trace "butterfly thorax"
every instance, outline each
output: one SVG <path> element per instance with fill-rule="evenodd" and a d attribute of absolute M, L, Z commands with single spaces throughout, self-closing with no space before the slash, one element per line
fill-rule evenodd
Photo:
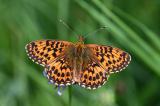
<path fill-rule="evenodd" d="M 85 52 L 86 47 L 85 47 L 84 43 L 83 38 L 82 36 L 79 36 L 79 41 L 76 43 L 75 43 L 73 51 L 74 49 L 74 57 L 78 58 L 82 58 Z"/>

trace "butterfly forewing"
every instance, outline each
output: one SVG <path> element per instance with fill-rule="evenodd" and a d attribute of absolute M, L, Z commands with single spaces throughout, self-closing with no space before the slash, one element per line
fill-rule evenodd
<path fill-rule="evenodd" d="M 62 55 L 66 49 L 69 45 L 73 45 L 71 44 L 73 43 L 65 41 L 49 40 L 36 40 L 38 41 L 34 41 L 26 45 L 26 51 L 28 55 L 30 58 L 31 59 L 35 62 L 43 66 L 47 65 L 48 64 L 53 61 L 54 61 L 54 59 Z"/>
<path fill-rule="evenodd" d="M 108 70 L 108 74 L 111 73 L 113 73 L 121 71 L 123 69 L 128 66 L 128 65 L 131 60 L 131 59 L 130 55 L 126 52 L 118 48 L 116 48 L 109 46 L 102 46 L 93 44 L 90 44 L 86 45 L 86 46 L 91 49 L 93 54 L 94 54 L 94 58 L 98 61 L 96 62 L 99 62 L 99 64 L 106 69 L 107 72 Z"/>

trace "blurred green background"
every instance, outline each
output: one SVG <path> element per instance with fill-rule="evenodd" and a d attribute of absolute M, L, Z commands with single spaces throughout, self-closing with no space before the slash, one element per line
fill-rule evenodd
<path fill-rule="evenodd" d="M 160 35 L 160 0 L 0 0 L 0 106 L 67 106 L 72 104 L 72 106 L 160 106 Z M 85 38 L 85 43 L 91 43 L 116 46 L 130 53 L 132 57 L 132 60 L 129 66 L 123 71 L 119 73 L 111 75 L 107 83 L 99 89 L 93 91 L 87 90 L 78 86 L 73 86 L 70 90 L 66 88 L 62 96 L 57 96 L 57 90 L 51 85 L 49 85 L 47 79 L 42 74 L 43 68 L 40 66 L 32 62 L 27 56 L 24 49 L 25 45 L 31 41 L 41 39 L 59 39 L 73 42 L 77 42 L 77 36 L 75 36 L 74 32 L 66 28 L 63 24 L 59 22 L 59 19 L 63 19 L 67 23 L 79 34 L 85 34 L 94 30 L 102 26 L 107 26 L 107 30 L 102 30 Z"/>

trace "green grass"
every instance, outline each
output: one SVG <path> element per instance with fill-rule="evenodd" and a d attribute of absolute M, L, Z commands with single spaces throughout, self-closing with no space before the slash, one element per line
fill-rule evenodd
<path fill-rule="evenodd" d="M 45 106 L 86 106 L 151 106 L 149 105 L 160 106 L 160 95 L 159 91 L 160 87 L 160 55 L 159 16 L 160 7 L 159 5 L 159 1 L 150 1 L 146 2 L 145 0 L 137 1 L 139 0 L 131 1 L 95 0 L 90 1 L 86 0 L 61 0 L 57 1 L 51 0 L 16 0 L 12 1 L 2 0 L 0 2 L 0 81 L 0 106 Z M 132 57 L 132 60 L 129 66 L 123 71 L 119 73 L 111 75 L 107 83 L 99 89 L 92 91 L 87 90 L 78 86 L 73 86 L 65 89 L 62 96 L 57 96 L 57 89 L 55 89 L 53 85 L 49 85 L 47 79 L 42 76 L 43 67 L 35 64 L 28 58 L 24 49 L 25 45 L 31 41 L 41 39 L 58 39 L 74 42 L 78 41 L 75 32 L 82 35 L 92 31 L 103 26 L 107 26 L 107 30 L 101 30 L 94 34 L 89 35 L 85 40 L 85 43 L 91 43 L 116 46 L 130 53 Z M 59 22 L 59 18 L 63 20 L 72 27 L 74 31 L 66 28 L 63 24 Z"/>

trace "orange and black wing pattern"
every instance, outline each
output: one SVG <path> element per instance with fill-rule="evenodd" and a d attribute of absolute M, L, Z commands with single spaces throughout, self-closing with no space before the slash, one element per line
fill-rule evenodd
<path fill-rule="evenodd" d="M 57 86 L 65 86 L 70 85 L 75 82 L 72 82 L 73 69 L 72 66 L 70 66 L 69 62 L 66 60 L 68 59 L 66 59 L 62 57 L 63 58 L 60 58 L 47 65 L 46 69 L 45 67 L 45 71 L 46 77 L 47 77 L 49 81 Z"/>
<path fill-rule="evenodd" d="M 106 70 L 97 63 L 94 61 L 90 61 L 86 67 L 83 67 L 83 69 L 81 73 L 81 76 L 79 84 L 81 86 L 88 89 L 95 89 L 101 87 L 101 85 L 104 85 L 107 80 L 109 76 L 109 75 L 106 74 Z"/>
<path fill-rule="evenodd" d="M 38 41 L 29 42 L 31 43 L 27 44 L 25 48 L 26 48 L 26 51 L 30 59 L 31 59 L 38 64 L 42 65 L 43 66 L 47 65 L 48 64 L 53 61 L 54 61 L 54 59 L 62 55 L 65 50 L 66 50 L 68 46 L 72 45 L 72 43 L 70 42 L 65 41 L 49 40 L 36 40 Z"/>
<path fill-rule="evenodd" d="M 107 74 L 114 73 L 118 72 L 127 67 L 131 60 L 131 56 L 126 52 L 118 48 L 116 48 L 109 46 L 102 46 L 93 44 L 89 44 L 87 45 L 86 45 L 92 52 L 94 56 L 94 57 L 101 66 L 105 69 L 106 69 L 107 73 Z"/>

